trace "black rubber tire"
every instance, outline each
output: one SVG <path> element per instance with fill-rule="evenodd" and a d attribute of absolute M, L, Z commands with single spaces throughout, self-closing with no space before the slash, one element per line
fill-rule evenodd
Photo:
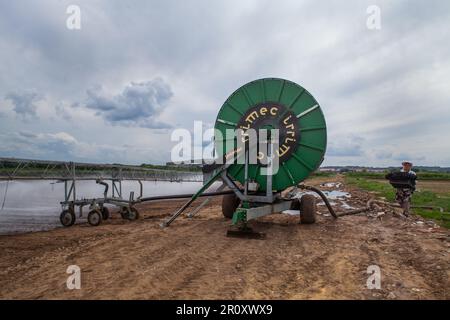
<path fill-rule="evenodd" d="M 128 217 L 127 219 L 131 220 L 135 220 L 139 219 L 139 213 L 137 209 L 133 207 L 131 207 L 129 212 Z"/>
<path fill-rule="evenodd" d="M 232 219 L 234 213 L 240 204 L 240 200 L 234 193 L 232 194 L 228 194 L 223 196 L 222 201 L 222 212 L 224 217 L 228 219 Z"/>
<path fill-rule="evenodd" d="M 75 223 L 76 219 L 76 217 L 73 211 L 71 210 L 65 209 L 67 210 L 63 210 L 60 215 L 60 220 L 61 224 L 65 227 L 69 227 L 73 225 Z"/>
<path fill-rule="evenodd" d="M 300 206 L 300 220 L 302 224 L 312 224 L 316 222 L 316 213 L 317 209 L 316 204 L 316 198 L 312 195 L 306 194 L 301 197 Z"/>
<path fill-rule="evenodd" d="M 88 222 L 91 226 L 97 226 L 101 224 L 102 220 L 102 213 L 98 210 L 94 210 L 90 211 L 87 218 Z"/>
<path fill-rule="evenodd" d="M 108 220 L 110 217 L 110 212 L 108 208 L 104 206 L 103 207 L 101 211 L 103 221 L 104 220 Z"/>
<path fill-rule="evenodd" d="M 122 207 L 120 210 L 120 214 L 123 220 L 124 218 L 125 220 L 128 219 L 129 213 L 129 209 L 126 207 Z"/>

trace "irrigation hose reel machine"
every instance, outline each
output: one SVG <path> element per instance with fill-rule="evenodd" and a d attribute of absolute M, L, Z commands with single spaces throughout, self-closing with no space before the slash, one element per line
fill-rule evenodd
<path fill-rule="evenodd" d="M 161 226 L 167 226 L 174 220 L 217 180 L 223 180 L 220 189 L 227 187 L 232 190 L 232 194 L 224 196 L 222 206 L 224 216 L 232 219 L 232 225 L 228 231 L 228 236 L 238 236 L 247 235 L 251 237 L 261 235 L 252 231 L 247 225 L 247 221 L 273 213 L 291 209 L 300 210 L 302 223 L 315 223 L 316 204 L 314 195 L 304 193 L 300 199 L 294 197 L 298 192 L 281 192 L 290 187 L 296 187 L 320 166 L 324 158 L 327 141 L 325 118 L 318 102 L 306 89 L 291 81 L 275 78 L 264 78 L 247 83 L 235 91 L 225 102 L 220 109 L 215 124 L 216 133 L 215 140 L 216 159 L 224 159 L 223 164 L 203 167 L 209 173 L 204 173 L 207 177 L 203 186 L 196 194 L 166 221 Z M 254 143 L 255 139 L 247 139 L 251 128 L 256 131 L 257 140 L 261 139 L 259 132 L 267 133 L 267 151 L 259 148 L 261 140 Z M 256 147 L 257 161 L 249 161 L 251 155 Z M 315 191 L 325 200 L 323 194 L 315 188 L 307 187 L 311 191 Z M 277 128 L 278 139 L 274 139 L 270 134 Z M 230 143 L 230 130 L 239 132 L 231 138 L 234 142 Z M 277 170 L 273 170 L 273 163 L 277 164 Z M 336 216 L 329 206 L 332 216 Z"/>

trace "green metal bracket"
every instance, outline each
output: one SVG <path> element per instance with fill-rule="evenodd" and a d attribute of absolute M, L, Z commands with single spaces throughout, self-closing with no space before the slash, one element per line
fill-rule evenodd
<path fill-rule="evenodd" d="M 241 223 L 246 224 L 247 221 L 246 216 L 247 218 L 246 209 L 242 208 L 239 208 L 234 212 L 232 220 L 232 225 L 236 225 Z"/>

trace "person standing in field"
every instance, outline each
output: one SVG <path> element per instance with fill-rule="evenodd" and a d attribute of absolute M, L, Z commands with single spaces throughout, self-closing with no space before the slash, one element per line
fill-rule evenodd
<path fill-rule="evenodd" d="M 412 163 L 408 161 L 402 161 L 402 169 L 398 172 L 392 172 L 386 175 L 386 179 L 388 179 L 391 184 L 396 190 L 395 198 L 398 203 L 403 210 L 403 214 L 408 217 L 410 214 L 411 197 L 415 190 L 417 174 L 412 170 Z"/>
<path fill-rule="evenodd" d="M 417 175 L 412 169 L 413 163 L 407 161 L 402 162 L 402 168 L 400 172 L 407 173 L 407 176 L 411 182 L 411 187 L 407 188 L 396 188 L 396 199 L 404 211 L 403 212 L 404 216 L 409 216 L 410 214 L 411 197 L 415 190 L 416 181 Z"/>

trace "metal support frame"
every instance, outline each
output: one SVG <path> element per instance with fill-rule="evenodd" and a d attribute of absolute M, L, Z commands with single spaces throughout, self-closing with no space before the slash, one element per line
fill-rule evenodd
<path fill-rule="evenodd" d="M 207 197 L 204 201 L 187 215 L 190 219 L 191 218 L 197 214 L 201 209 L 209 203 L 212 198 L 213 197 Z M 226 186 L 227 185 L 223 183 L 216 191 L 217 192 L 219 192 L 223 190 Z"/>
<path fill-rule="evenodd" d="M 131 180 L 164 181 L 177 181 L 202 182 L 200 174 L 195 172 L 149 168 L 137 166 L 114 164 L 83 163 L 56 161 L 48 161 L 28 159 L 6 158 L 0 157 L 0 166 L 2 170 L 0 173 L 0 180 L 53 180 L 62 181 L 73 178 L 73 170 L 76 169 L 77 175 L 76 180 L 83 180 L 110 179 Z M 39 166 L 34 170 L 32 167 Z"/>
<path fill-rule="evenodd" d="M 291 209 L 292 200 L 284 200 L 279 202 L 267 205 L 249 208 L 250 209 L 243 209 L 246 210 L 246 219 L 247 221 L 261 217 L 272 213 L 280 212 Z"/>
<path fill-rule="evenodd" d="M 265 195 L 246 195 L 239 189 L 235 183 L 229 176 L 226 171 L 222 172 L 221 177 L 222 181 L 232 190 L 241 201 L 253 202 L 272 203 L 276 200 L 279 199 L 279 193 L 274 194 L 272 193 L 271 192 L 269 196 Z"/>
<path fill-rule="evenodd" d="M 266 185 L 266 195 L 252 195 L 248 193 L 249 177 L 249 172 L 248 168 L 249 162 L 249 155 L 250 147 L 246 147 L 245 153 L 244 182 L 244 191 L 243 194 L 232 179 L 231 179 L 226 171 L 223 171 L 221 177 L 222 181 L 232 190 L 233 190 L 239 199 L 244 202 L 273 203 L 280 198 L 279 193 L 274 194 L 272 189 L 273 183 L 272 177 L 273 167 L 273 162 L 271 158 L 273 153 L 273 143 L 269 143 L 268 146 L 267 158 L 268 160 L 267 166 Z"/>
<path fill-rule="evenodd" d="M 72 163 L 64 163 L 64 167 L 66 171 L 68 178 L 62 180 L 64 183 L 64 201 L 60 202 L 63 210 L 68 208 L 75 211 L 75 207 L 79 207 L 79 217 L 83 217 L 83 207 L 89 206 L 90 210 L 97 209 L 102 209 L 105 204 L 109 204 L 117 206 L 121 208 L 124 207 L 130 208 L 131 207 L 142 198 L 143 192 L 143 186 L 142 181 L 138 180 L 140 187 L 140 195 L 138 199 L 134 200 L 134 192 L 131 192 L 128 200 L 123 199 L 122 194 L 122 168 L 112 168 L 111 179 L 105 179 L 99 178 L 95 180 L 97 184 L 102 184 L 105 188 L 103 194 L 103 198 L 77 199 L 76 192 L 76 185 L 78 180 L 76 173 L 76 164 L 71 162 Z M 110 199 L 108 196 L 109 185 L 103 180 L 111 180 L 111 190 L 112 196 Z"/>
<path fill-rule="evenodd" d="M 140 189 L 138 198 L 136 199 L 138 200 L 142 199 L 143 195 L 143 184 L 141 180 L 137 180 L 139 184 Z"/>
<path fill-rule="evenodd" d="M 245 173 L 244 192 L 241 191 L 227 173 L 227 169 L 236 161 L 239 161 L 242 155 L 237 152 L 232 159 L 222 166 L 216 169 L 210 178 L 197 193 L 179 209 L 167 220 L 160 224 L 163 227 L 167 227 L 176 219 L 202 194 L 207 190 L 212 183 L 218 179 L 222 180 L 224 185 L 228 186 L 242 202 L 246 207 L 251 203 L 264 203 L 273 204 L 276 200 L 280 199 L 280 193 L 272 193 L 272 178 L 268 173 L 267 177 L 267 190 L 266 195 L 256 195 L 248 194 L 248 184 L 249 180 L 248 173 L 249 151 L 256 147 L 258 145 L 254 142 L 252 145 L 246 144 L 244 152 L 245 166 Z M 273 155 L 273 143 L 269 143 L 270 147 L 270 155 Z M 273 162 L 269 160 L 268 165 L 270 170 L 272 169 Z M 273 172 L 268 170 L 269 173 Z M 190 216 L 193 216 L 192 212 Z"/>
<path fill-rule="evenodd" d="M 122 181 L 117 179 L 113 179 L 112 182 L 112 198 L 118 199 L 122 199 Z"/>

